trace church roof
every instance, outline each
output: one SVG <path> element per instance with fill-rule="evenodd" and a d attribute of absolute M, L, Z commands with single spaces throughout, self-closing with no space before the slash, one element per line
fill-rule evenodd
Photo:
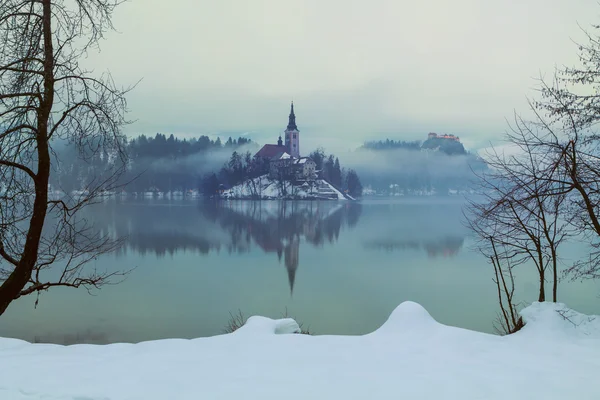
<path fill-rule="evenodd" d="M 255 155 L 255 157 L 259 157 L 263 158 L 272 159 L 278 156 L 281 156 L 286 150 L 285 146 L 281 146 L 272 144 L 265 144 Z"/>

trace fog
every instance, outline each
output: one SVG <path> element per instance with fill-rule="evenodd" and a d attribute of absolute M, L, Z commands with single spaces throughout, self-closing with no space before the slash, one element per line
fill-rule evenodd
<path fill-rule="evenodd" d="M 141 158 L 140 161 L 148 170 L 157 171 L 168 173 L 178 172 L 182 170 L 190 171 L 194 171 L 199 174 L 217 172 L 222 168 L 224 164 L 228 162 L 233 152 L 235 151 L 242 155 L 248 152 L 253 156 L 258 149 L 257 144 L 245 144 L 234 149 L 225 147 L 218 149 L 212 149 L 172 160 L 164 157 L 158 158 Z"/>
<path fill-rule="evenodd" d="M 100 53 L 91 53 L 85 63 L 97 71 L 110 70 L 119 84 L 128 85 L 143 79 L 129 96 L 131 118 L 137 122 L 127 127 L 127 135 L 171 133 L 181 136 L 205 134 L 224 137 L 249 132 L 258 143 L 273 142 L 286 125 L 290 99 L 296 102 L 299 129 L 308 148 L 323 146 L 334 152 L 357 148 L 365 140 L 384 136 L 412 140 L 414 135 L 434 131 L 458 134 L 474 149 L 494 139 L 506 129 L 505 118 L 511 116 L 514 109 L 527 111 L 526 96 L 535 96 L 536 76 L 552 73 L 555 65 L 575 65 L 578 61 L 574 41 L 584 41 L 584 36 L 578 26 L 587 27 L 596 20 L 600 10 L 596 1 L 507 0 L 502 2 L 429 0 L 424 2 L 379 0 L 375 1 L 309 0 L 305 1 L 269 0 L 245 1 L 146 0 L 126 2 L 116 10 L 114 23 L 118 31 L 109 33 Z"/>
<path fill-rule="evenodd" d="M 477 156 L 470 154 L 450 156 L 441 152 L 427 151 L 418 151 L 402 149 L 392 149 L 379 151 L 365 150 L 359 150 L 340 154 L 340 162 L 345 168 L 356 170 L 364 186 L 370 185 L 375 189 L 382 189 L 389 188 L 390 183 L 399 185 L 398 189 L 411 189 L 415 190 L 430 189 L 442 190 L 451 189 L 463 189 L 471 186 L 476 178 L 472 171 L 486 167 Z"/>

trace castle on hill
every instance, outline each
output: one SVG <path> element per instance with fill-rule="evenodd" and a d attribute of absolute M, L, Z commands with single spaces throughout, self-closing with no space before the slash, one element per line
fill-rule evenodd
<path fill-rule="evenodd" d="M 453 140 L 459 142 L 460 142 L 460 138 L 457 136 L 450 134 L 444 134 L 438 135 L 437 133 L 431 132 L 428 135 L 428 139 L 446 139 Z"/>
<path fill-rule="evenodd" d="M 285 144 L 280 135 L 276 144 L 266 144 L 254 155 L 255 159 L 262 160 L 268 171 L 269 177 L 273 179 L 291 179 L 309 181 L 317 178 L 316 163 L 309 157 L 301 157 L 300 152 L 300 132 L 296 124 L 296 119 L 293 102 L 292 102 L 286 130 L 284 132 Z"/>

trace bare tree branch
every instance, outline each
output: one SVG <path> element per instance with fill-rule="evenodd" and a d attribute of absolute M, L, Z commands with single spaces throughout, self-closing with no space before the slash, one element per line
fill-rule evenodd
<path fill-rule="evenodd" d="M 127 107 L 125 95 L 131 88 L 118 89 L 109 73 L 96 78 L 80 67 L 79 60 L 103 38 L 106 31 L 112 29 L 111 16 L 122 0 L 3 0 L 0 4 L 0 293 L 0 316 L 14 299 L 57 286 L 97 288 L 127 274 L 122 272 L 85 271 L 84 266 L 101 254 L 115 250 L 123 241 L 99 232 L 78 214 L 84 207 L 97 201 L 105 191 L 118 186 L 127 161 L 121 127 L 128 122 L 125 118 Z M 52 170 L 61 166 L 53 147 L 57 140 L 74 145 L 81 160 L 96 160 L 83 194 L 75 197 L 49 198 L 49 188 L 54 184 Z M 43 279 L 48 268 L 62 268 L 59 280 Z"/>

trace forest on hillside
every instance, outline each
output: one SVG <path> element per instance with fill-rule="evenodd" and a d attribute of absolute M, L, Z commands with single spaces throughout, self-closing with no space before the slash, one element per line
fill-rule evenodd
<path fill-rule="evenodd" d="M 183 139 L 158 133 L 153 137 L 142 135 L 124 142 L 122 146 L 126 156 L 117 188 L 129 192 L 171 192 L 176 191 L 185 192 L 196 190 L 211 197 L 222 187 L 232 187 L 252 178 L 268 173 L 268 164 L 252 157 L 259 148 L 258 144 L 247 138 L 241 137 L 234 139 L 230 137 L 225 141 L 204 136 L 196 138 Z M 91 182 L 98 182 L 105 178 L 106 174 L 115 170 L 115 164 L 122 160 L 118 155 L 101 152 L 87 154 L 81 158 L 81 150 L 77 145 L 64 143 L 58 149 L 60 162 L 51 182 L 54 189 L 69 193 L 76 190 L 85 190 Z M 357 196 L 363 191 L 360 181 L 355 171 L 341 167 L 338 158 L 332 154 L 327 155 L 323 149 L 317 149 L 309 155 L 316 163 L 321 176 L 340 190 L 347 190 Z"/>
<path fill-rule="evenodd" d="M 467 190 L 473 187 L 476 176 L 474 172 L 481 171 L 488 167 L 478 155 L 469 153 L 460 142 L 456 140 L 437 138 L 431 138 L 423 142 L 417 141 L 398 141 L 389 139 L 377 141 L 365 142 L 358 150 L 347 156 L 346 164 L 357 171 L 361 178 L 364 186 L 368 187 L 379 194 L 406 194 L 426 192 L 430 193 L 445 194 L 450 190 Z"/>
<path fill-rule="evenodd" d="M 241 137 L 236 139 L 230 138 L 223 142 L 220 138 L 212 139 L 207 136 L 201 136 L 197 138 L 181 139 L 174 136 L 157 133 L 153 138 L 143 135 L 127 141 L 122 146 L 126 155 L 125 164 L 121 166 L 123 170 L 118 184 L 125 185 L 124 189 L 132 192 L 155 191 L 186 191 L 199 189 L 202 175 L 220 169 L 234 151 L 255 151 L 259 146 L 249 139 Z M 68 193 L 74 190 L 84 190 L 91 182 L 101 180 L 107 171 L 114 170 L 114 164 L 123 161 L 115 154 L 109 154 L 100 152 L 81 156 L 77 145 L 65 143 L 58 149 L 60 161 L 51 183 L 55 188 Z"/>

